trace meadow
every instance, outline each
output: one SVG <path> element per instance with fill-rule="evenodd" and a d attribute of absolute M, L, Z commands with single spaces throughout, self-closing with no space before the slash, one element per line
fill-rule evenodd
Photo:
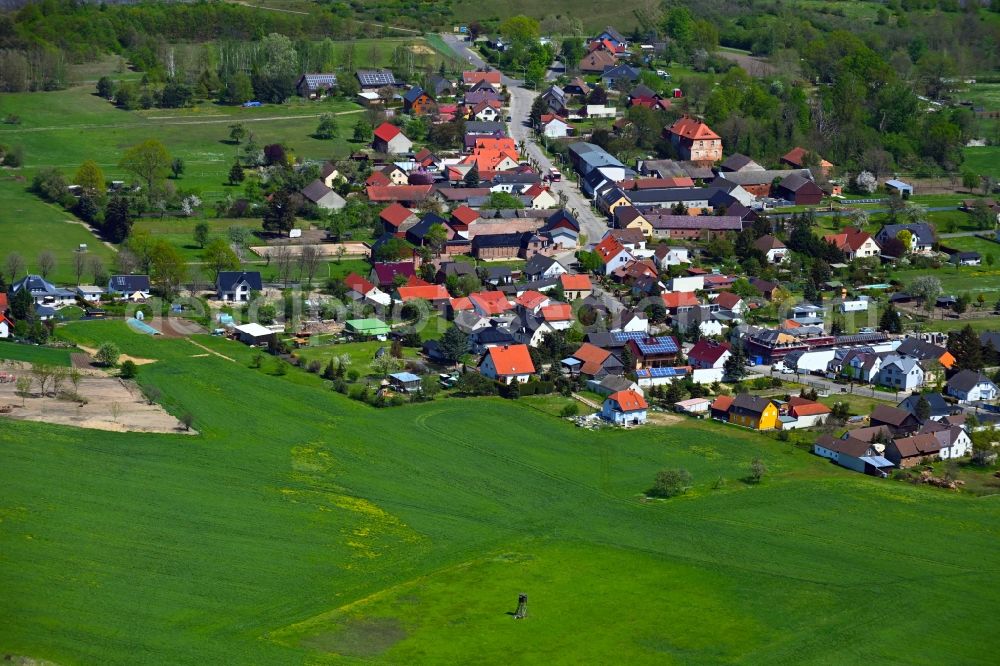
<path fill-rule="evenodd" d="M 693 421 L 666 428 L 589 432 L 515 401 L 449 399 L 379 411 L 335 395 L 318 377 L 295 370 L 280 378 L 249 367 L 250 349 L 209 336 L 196 340 L 234 360 L 209 355 L 182 339 L 157 339 L 133 333 L 118 321 L 72 323 L 61 329 L 66 337 L 89 346 L 110 338 L 131 355 L 158 360 L 140 369 L 139 382 L 161 388 L 168 411 L 193 413 L 198 437 L 97 432 L 12 421 L 0 432 L 0 619 L 3 652 L 65 663 L 241 663 L 606 662 L 651 663 L 818 662 L 989 663 L 1000 645 L 994 632 L 967 633 L 1000 610 L 996 585 L 1000 508 L 996 502 L 855 475 L 783 443 L 742 430 Z M 695 478 L 690 494 L 671 501 L 644 501 L 642 492 L 663 467 L 685 467 Z M 741 481 L 755 455 L 770 469 L 760 486 Z M 521 592 L 530 595 L 527 620 L 510 618 Z M 864 641 L 844 639 L 864 626 Z"/>
<path fill-rule="evenodd" d="M 81 244 L 86 244 L 88 253 L 101 259 L 107 269 L 111 269 L 115 252 L 99 240 L 88 227 L 58 206 L 46 203 L 26 190 L 28 183 L 7 174 L 0 174 L 0 241 L 0 261 L 13 251 L 20 254 L 24 260 L 29 272 L 38 272 L 38 258 L 41 252 L 47 250 L 55 254 L 56 262 L 54 271 L 49 275 L 49 279 L 58 283 L 71 285 L 76 283 L 74 255 Z M 81 281 L 85 283 L 93 282 L 88 270 Z"/>

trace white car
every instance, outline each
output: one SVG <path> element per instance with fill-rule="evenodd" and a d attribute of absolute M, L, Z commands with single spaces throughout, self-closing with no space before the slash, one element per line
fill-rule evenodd
<path fill-rule="evenodd" d="M 662 78 L 670 78 L 670 74 L 664 70 L 657 70 L 656 74 Z"/>
<path fill-rule="evenodd" d="M 795 370 L 792 369 L 787 367 L 784 367 L 780 369 L 781 374 L 796 374 Z"/>

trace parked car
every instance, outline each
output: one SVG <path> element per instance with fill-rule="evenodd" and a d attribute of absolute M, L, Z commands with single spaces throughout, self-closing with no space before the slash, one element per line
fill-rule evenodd
<path fill-rule="evenodd" d="M 241 105 L 245 108 L 261 107 L 262 103 L 258 101 L 248 101 L 244 103 Z"/>

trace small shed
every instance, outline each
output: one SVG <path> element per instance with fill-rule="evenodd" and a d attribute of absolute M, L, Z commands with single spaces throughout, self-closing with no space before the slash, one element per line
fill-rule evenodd
<path fill-rule="evenodd" d="M 409 393 L 414 393 L 419 391 L 421 387 L 421 379 L 418 375 L 408 372 L 393 373 L 389 375 L 389 383 L 392 389 L 398 392 Z"/>
<path fill-rule="evenodd" d="M 897 193 L 904 198 L 908 198 L 914 194 L 914 188 L 912 185 L 896 179 L 891 179 L 886 181 L 885 186 L 888 191 Z"/>
<path fill-rule="evenodd" d="M 676 411 L 691 414 L 700 414 L 707 413 L 712 402 L 704 398 L 693 398 L 680 401 L 674 403 L 674 407 Z"/>
<path fill-rule="evenodd" d="M 268 345 L 272 343 L 276 340 L 276 336 L 275 332 L 257 323 L 250 323 L 234 327 L 236 334 L 238 340 L 249 345 Z"/>

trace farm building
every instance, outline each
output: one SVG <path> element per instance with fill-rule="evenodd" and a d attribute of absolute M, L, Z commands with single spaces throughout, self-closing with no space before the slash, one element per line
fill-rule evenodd
<path fill-rule="evenodd" d="M 234 327 L 237 339 L 245 344 L 258 346 L 269 345 L 275 343 L 277 333 L 257 323 L 250 323 Z"/>

